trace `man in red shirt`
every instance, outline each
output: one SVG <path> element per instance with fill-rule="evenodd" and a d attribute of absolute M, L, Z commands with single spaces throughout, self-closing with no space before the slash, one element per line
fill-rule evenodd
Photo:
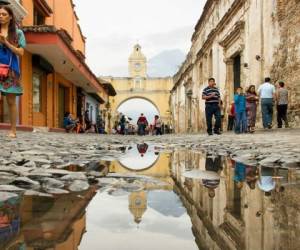
<path fill-rule="evenodd" d="M 146 118 L 143 113 L 142 113 L 140 117 L 139 117 L 137 122 L 138 128 L 138 134 L 141 135 L 145 135 L 145 130 L 148 125 L 148 122 Z"/>

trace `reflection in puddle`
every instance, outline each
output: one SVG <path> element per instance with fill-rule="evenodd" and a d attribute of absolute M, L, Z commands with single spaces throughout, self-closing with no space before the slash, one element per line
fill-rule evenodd
<path fill-rule="evenodd" d="M 147 143 L 143 143 L 139 144 L 135 145 L 137 146 L 132 146 L 127 148 L 124 156 L 120 157 L 119 161 L 121 165 L 131 170 L 143 170 L 152 167 L 159 157 L 159 153 L 155 150 L 155 146 L 146 144 Z"/>
<path fill-rule="evenodd" d="M 11 204 L 11 200 L 7 200 L 6 203 L 10 204 L 8 211 L 5 203 L 0 204 L 1 209 L 11 218 L 9 222 L 9 229 L 5 228 L 1 228 L 0 235 L 0 246 L 4 249 L 22 250 L 27 249 L 77 249 L 78 246 L 85 231 L 86 221 L 85 209 L 95 193 L 95 189 L 91 188 L 90 190 L 75 194 L 61 195 L 54 198 L 31 196 L 24 196 L 20 205 L 17 201 Z"/>
<path fill-rule="evenodd" d="M 124 155 L 120 160 L 109 163 L 98 164 L 89 164 L 84 170 L 96 176 L 104 167 L 108 175 L 100 178 L 97 187 L 93 187 L 86 191 L 50 197 L 25 196 L 2 192 L 0 198 L 0 249 L 36 249 L 91 250 L 95 249 L 116 250 L 161 250 L 170 249 L 174 250 L 219 249 L 300 249 L 299 208 L 299 187 L 300 173 L 298 169 L 269 168 L 258 166 L 250 166 L 219 156 L 210 154 L 206 155 L 195 151 L 176 151 L 171 154 L 157 154 L 155 146 L 142 144 L 124 149 Z M 71 166 L 68 170 L 79 171 L 84 169 Z"/>
<path fill-rule="evenodd" d="M 191 230 L 191 223 L 186 211 L 178 197 L 172 191 L 160 190 L 154 190 L 152 191 L 142 191 L 129 193 L 125 193 L 121 196 L 116 197 L 110 195 L 106 192 L 99 192 L 90 205 L 87 214 L 87 220 L 91 222 L 87 226 L 87 232 L 81 243 L 79 249 L 98 249 L 101 244 L 101 249 L 112 250 L 118 249 L 127 250 L 141 249 L 145 250 L 162 249 L 169 249 L 180 250 L 185 249 L 194 250 L 198 249 L 195 243 Z"/>
<path fill-rule="evenodd" d="M 296 169 L 268 168 L 257 166 L 248 166 L 222 157 L 212 162 L 210 156 L 205 157 L 197 152 L 174 152 L 172 159 L 172 172 L 176 184 L 175 189 L 187 210 L 192 220 L 194 236 L 200 249 L 300 249 L 300 240 L 296 235 L 300 236 L 299 219 L 299 182 L 300 172 Z M 212 170 L 219 175 L 219 180 L 213 175 Z M 207 187 L 207 181 L 212 183 Z"/>

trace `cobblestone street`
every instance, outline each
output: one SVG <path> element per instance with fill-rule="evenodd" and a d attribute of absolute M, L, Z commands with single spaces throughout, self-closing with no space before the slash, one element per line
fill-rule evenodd
<path fill-rule="evenodd" d="M 287 130 L 259 131 L 254 134 L 237 135 L 230 133 L 226 133 L 220 136 L 213 136 L 209 137 L 203 134 L 185 135 L 143 136 L 115 136 L 111 135 L 101 136 L 93 134 L 87 134 L 81 135 L 58 133 L 19 133 L 17 140 L 12 140 L 6 137 L 5 132 L 0 132 L 1 147 L 0 145 L 0 171 L 4 172 L 12 170 L 20 175 L 44 171 L 49 175 L 50 168 L 62 169 L 72 165 L 83 166 L 104 160 L 111 161 L 117 160 L 124 154 L 126 147 L 135 144 L 145 143 L 154 145 L 157 151 L 166 152 L 177 150 L 191 150 L 211 153 L 215 155 L 229 156 L 235 160 L 245 164 L 254 166 L 258 165 L 267 166 L 300 167 L 300 129 L 285 129 Z"/>
<path fill-rule="evenodd" d="M 12 246 L 52 247 L 71 243 L 72 235 L 87 229 L 85 236 L 75 244 L 82 249 L 97 249 L 99 242 L 95 232 L 102 232 L 106 239 L 104 249 L 119 249 L 117 234 L 111 234 L 110 229 L 103 221 L 109 221 L 109 225 L 117 217 L 129 210 L 130 214 L 119 218 L 124 223 L 124 228 L 120 229 L 120 221 L 113 226 L 114 230 L 120 230 L 125 233 L 127 229 L 140 225 L 139 233 L 149 236 L 147 225 L 154 223 L 158 226 L 166 225 L 168 233 L 175 228 L 174 235 L 185 234 L 187 238 L 182 239 L 176 236 L 172 240 L 165 238 L 163 242 L 155 240 L 146 249 L 151 250 L 161 246 L 169 246 L 175 249 L 181 249 L 185 246 L 190 250 L 195 250 L 206 244 L 207 250 L 212 245 L 216 244 L 223 249 L 232 249 L 249 244 L 258 249 L 252 236 L 253 230 L 261 225 L 259 221 L 271 215 L 273 220 L 261 228 L 261 237 L 266 234 L 281 242 L 279 245 L 286 245 L 290 241 L 282 236 L 289 232 L 299 233 L 299 226 L 289 228 L 281 227 L 282 234 L 276 235 L 272 223 L 285 225 L 288 218 L 284 215 L 297 212 L 297 204 L 300 161 L 300 129 L 285 129 L 287 130 L 258 131 L 254 134 L 235 135 L 231 133 L 209 136 L 205 134 L 150 136 L 123 136 L 32 132 L 20 132 L 17 139 L 13 140 L 6 137 L 6 132 L 0 131 L 1 144 L 0 149 L 0 210 L 14 215 L 10 225 L 15 228 L 0 241 L 0 247 Z M 209 235 L 219 235 L 213 241 L 201 240 L 203 236 L 197 221 L 204 219 L 198 215 L 203 209 L 210 213 L 213 209 L 217 209 L 212 216 L 225 213 L 223 222 L 214 228 L 208 218 L 204 220 L 204 226 L 208 228 Z M 255 221 L 255 226 L 247 234 L 250 241 L 236 233 L 245 228 L 235 225 L 243 220 L 246 228 Z M 266 172 L 275 171 L 274 183 L 265 184 L 263 176 Z M 249 188 L 238 183 L 240 168 L 248 174 L 242 181 L 247 181 Z M 135 248 L 135 234 L 129 234 L 131 248 Z M 274 189 L 272 200 L 261 200 Z M 289 249 L 296 249 L 300 242 L 295 240 Z M 68 239 L 62 239 L 66 231 L 72 232 Z M 201 206 L 212 203 L 215 208 Z M 12 237 L 18 235 L 18 241 L 12 241 Z M 17 224 L 21 217 L 23 227 Z M 272 249 L 272 240 L 266 249 Z M 84 210 L 83 220 L 78 217 Z M 170 216 L 178 221 L 168 220 Z M 277 195 L 284 190 L 284 195 Z M 70 246 L 66 249 L 76 249 Z M 193 206 L 198 212 L 194 213 Z M 92 224 L 95 219 L 99 222 Z M 70 231 L 73 226 L 75 231 Z"/>

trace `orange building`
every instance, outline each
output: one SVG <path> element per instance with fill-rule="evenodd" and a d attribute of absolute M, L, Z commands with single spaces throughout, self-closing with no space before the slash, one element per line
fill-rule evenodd
<path fill-rule="evenodd" d="M 100 103 L 105 108 L 105 99 L 108 99 L 108 92 L 93 73 L 85 62 L 85 39 L 78 24 L 78 18 L 74 10 L 74 5 L 72 0 L 23 0 L 19 2 L 27 12 L 27 14 L 22 21 L 22 28 L 26 36 L 27 44 L 25 53 L 21 60 L 21 64 L 22 82 L 24 90 L 23 96 L 18 98 L 19 116 L 18 124 L 31 127 L 38 126 L 52 128 L 59 128 L 63 126 L 63 121 L 64 113 L 68 111 L 75 117 L 82 117 L 85 110 L 89 109 L 94 114 L 91 118 L 95 117 L 100 110 Z M 3 99 L 0 103 L 0 122 L 8 122 L 7 108 Z M 15 1 L 11 1 L 12 5 L 16 5 Z M 89 102 L 85 101 L 89 98 Z"/>

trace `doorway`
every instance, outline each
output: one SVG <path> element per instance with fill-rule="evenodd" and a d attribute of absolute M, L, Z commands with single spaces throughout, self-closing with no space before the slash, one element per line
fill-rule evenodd
<path fill-rule="evenodd" d="M 234 82 L 233 81 L 234 87 L 234 92 L 235 92 L 237 88 L 241 86 L 241 57 L 239 53 L 238 55 L 236 55 L 233 59 L 233 76 L 234 76 L 233 80 Z"/>
<path fill-rule="evenodd" d="M 33 125 L 36 126 L 46 126 L 47 108 L 47 74 L 42 70 L 38 68 L 33 68 L 32 81 L 32 92 L 33 114 Z"/>
<path fill-rule="evenodd" d="M 67 92 L 66 88 L 62 85 L 59 85 L 58 97 L 58 101 L 59 117 L 59 127 L 63 128 L 63 123 L 64 117 L 66 110 L 66 98 Z"/>

